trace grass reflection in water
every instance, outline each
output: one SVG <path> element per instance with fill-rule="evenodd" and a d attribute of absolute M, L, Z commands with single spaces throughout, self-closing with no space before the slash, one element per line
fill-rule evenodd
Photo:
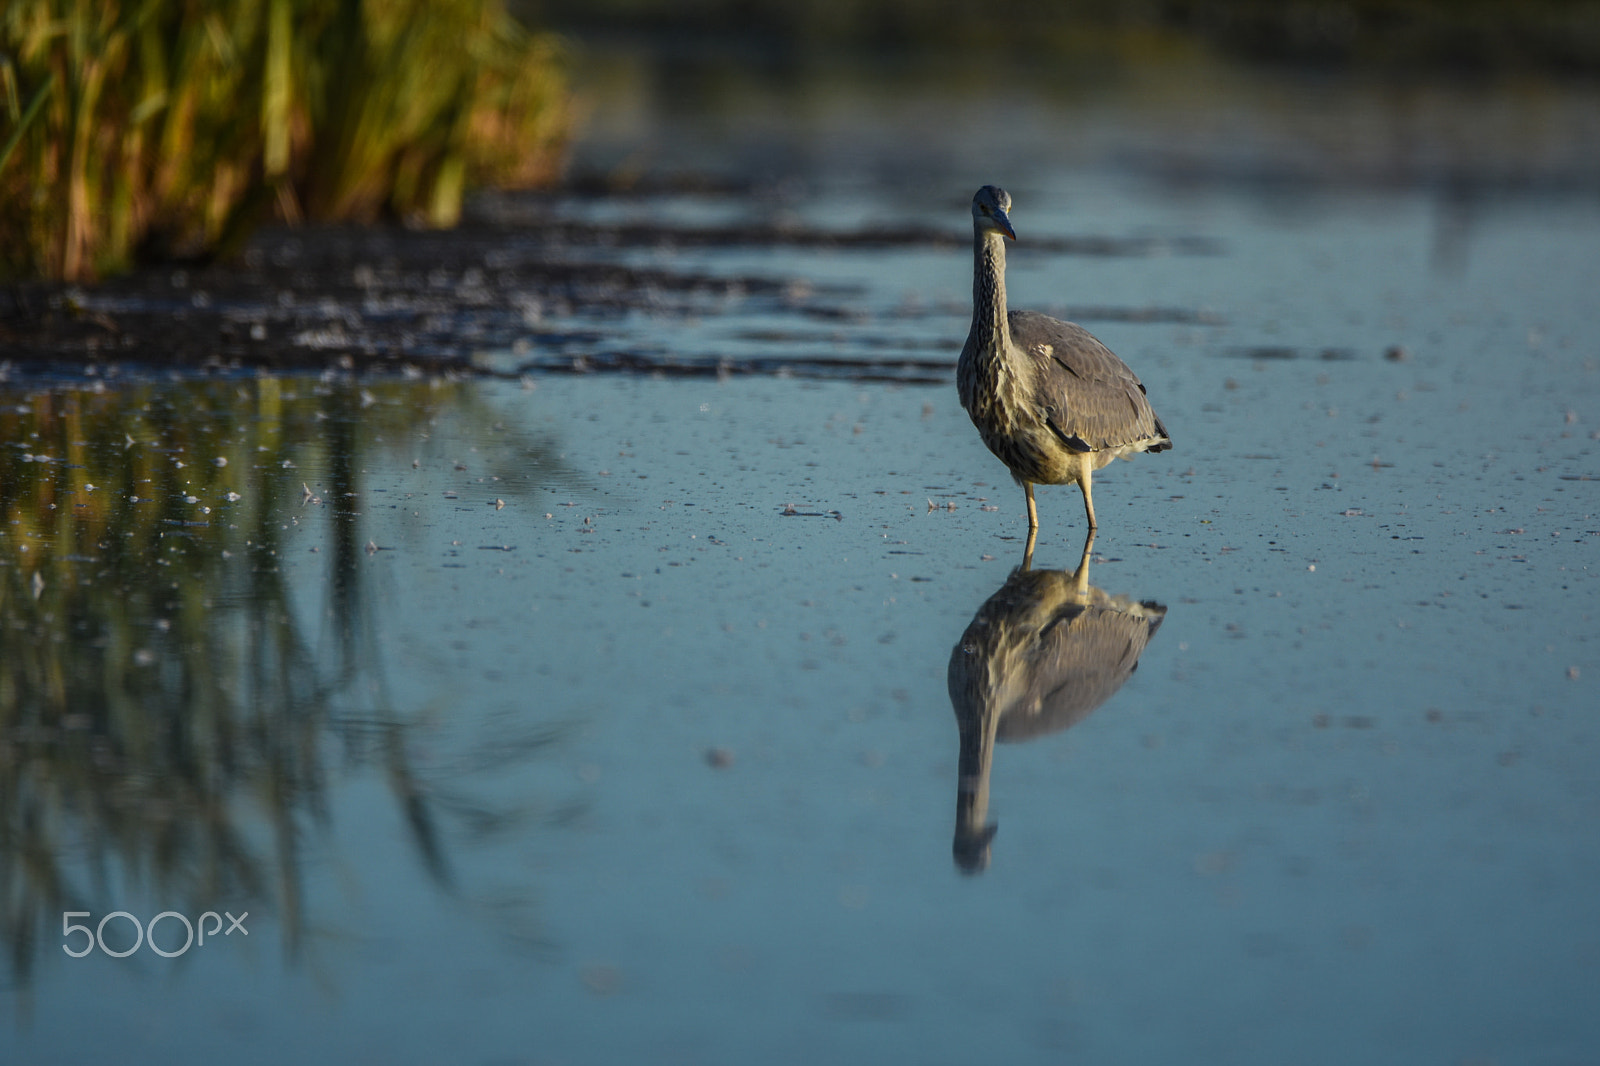
<path fill-rule="evenodd" d="M 101 389 L 79 387 L 0 392 L 0 697 L 0 927 L 14 981 L 26 985 L 39 952 L 54 950 L 64 909 L 109 914 L 137 892 L 194 916 L 225 901 L 275 916 L 292 958 L 307 935 L 304 856 L 310 830 L 330 828 L 330 765 L 366 767 L 383 773 L 431 880 L 454 892 L 446 827 L 476 840 L 515 816 L 437 786 L 408 754 L 407 730 L 419 709 L 402 710 L 390 696 L 363 577 L 368 545 L 359 506 L 365 464 L 426 437 L 429 424 L 441 418 L 486 419 L 469 385 L 434 382 L 334 383 L 263 378 Z M 325 507 L 317 564 L 326 567 L 321 606 L 294 588 L 280 557 L 291 525 Z M 521 751 L 530 757 L 561 736 L 547 727 Z M 521 455 L 544 453 L 539 441 L 511 441 Z M 311 496 L 301 470 L 319 470 L 319 495 Z M 539 940 L 525 920 L 523 942 Z"/>

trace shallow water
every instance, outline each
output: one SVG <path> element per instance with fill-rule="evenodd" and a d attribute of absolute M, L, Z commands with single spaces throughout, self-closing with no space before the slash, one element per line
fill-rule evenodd
<path fill-rule="evenodd" d="M 617 316 L 548 309 L 537 326 L 599 336 L 479 356 L 512 379 L 356 378 L 348 375 L 12 385 L 1 399 L 6 1061 L 1582 1061 L 1600 1039 L 1590 1004 L 1600 962 L 1600 201 L 1563 190 L 1500 192 L 1457 212 L 1428 184 L 1351 182 L 1280 200 L 1252 182 L 1200 184 L 1016 162 L 1012 302 L 1080 317 L 1143 376 L 1176 450 L 1108 468 L 1099 477 L 1088 592 L 997 595 L 1024 556 L 1022 494 L 976 440 L 948 368 L 965 331 L 971 258 L 960 244 L 596 248 L 598 258 L 739 278 L 772 278 L 800 292 Z M 997 826 L 976 874 L 957 853 L 961 734 L 947 683 L 950 661 L 983 659 L 999 687 L 1050 689 L 1061 717 L 999 744 L 978 828 Z M 890 209 L 890 190 L 862 178 L 798 193 L 794 210 L 847 232 L 889 212 L 895 221 L 962 232 L 968 185 Z M 61 934 L 120 912 L 250 913 L 232 932 L 168 960 L 146 945 L 76 958 L 84 934 Z M 844 361 L 796 376 L 556 374 L 573 356 L 654 349 L 659 364 Z M 1075 571 L 1084 545 L 1081 501 L 1073 489 L 1043 488 L 1034 571 Z M 699 223 L 763 216 L 766 202 L 669 194 L 607 209 Z M 1090 615 L 1163 614 L 1131 676 L 1099 648 Z M 1058 652 L 1007 659 L 976 635 L 1008 628 Z M 886 348 L 919 364 L 894 382 L 876 366 Z M 132 925 L 112 918 L 101 933 L 112 951 L 132 947 Z M 157 942 L 175 951 L 181 922 L 160 923 Z M 1089 234 L 1119 253 L 1082 255 Z"/>

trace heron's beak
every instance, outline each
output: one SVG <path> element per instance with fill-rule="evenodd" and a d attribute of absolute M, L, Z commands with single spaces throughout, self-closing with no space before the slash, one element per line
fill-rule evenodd
<path fill-rule="evenodd" d="M 1016 240 L 1016 234 L 1005 212 L 997 208 L 992 215 L 992 219 L 996 226 L 1004 235 L 1013 240 Z"/>

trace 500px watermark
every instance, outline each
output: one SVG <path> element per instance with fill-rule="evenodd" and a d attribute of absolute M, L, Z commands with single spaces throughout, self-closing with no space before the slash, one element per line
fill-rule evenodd
<path fill-rule="evenodd" d="M 212 911 L 204 912 L 194 924 L 189 918 L 175 911 L 163 911 L 150 920 L 147 926 L 141 924 L 138 918 L 126 911 L 114 911 L 103 916 L 92 932 L 89 926 L 71 922 L 75 918 L 91 918 L 91 912 L 63 912 L 63 938 L 68 941 L 76 933 L 82 933 L 85 939 L 82 948 L 76 951 L 70 943 L 63 943 L 62 948 L 67 955 L 78 958 L 89 955 L 97 946 L 104 954 L 116 958 L 133 955 L 148 938 L 150 949 L 162 957 L 171 958 L 183 955 L 196 941 L 196 929 L 198 925 L 198 945 L 204 947 L 207 934 L 214 938 L 223 926 L 223 917 Z M 135 934 L 133 945 L 123 950 L 115 950 L 105 944 L 104 933 L 107 922 L 120 917 L 132 924 Z M 166 919 L 178 922 L 184 927 L 186 937 L 181 947 L 167 951 L 155 943 L 156 925 Z M 243 924 L 249 913 L 244 911 L 238 918 L 225 911 L 229 924 L 223 936 L 231 936 L 235 929 L 248 937 L 249 933 Z M 214 923 L 209 931 L 205 928 L 208 918 Z"/>

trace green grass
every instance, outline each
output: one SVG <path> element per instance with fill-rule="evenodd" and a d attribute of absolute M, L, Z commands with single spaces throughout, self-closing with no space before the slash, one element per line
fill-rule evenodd
<path fill-rule="evenodd" d="M 498 0 L 11 0 L 0 14 L 0 276 L 85 280 L 127 268 L 141 252 L 190 258 L 228 252 L 264 218 L 368 221 L 387 214 L 417 225 L 448 226 L 458 219 L 464 190 L 473 184 L 527 187 L 553 178 L 569 120 L 563 60 L 557 39 L 525 30 Z"/>

